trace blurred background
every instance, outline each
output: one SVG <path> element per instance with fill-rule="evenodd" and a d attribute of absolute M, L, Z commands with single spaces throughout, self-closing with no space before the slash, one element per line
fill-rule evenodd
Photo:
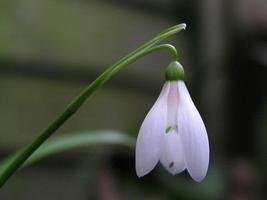
<path fill-rule="evenodd" d="M 176 46 L 179 54 L 179 58 L 186 71 L 186 83 L 207 127 L 211 148 L 210 168 L 206 179 L 200 184 L 193 181 L 186 172 L 173 177 L 159 165 L 148 175 L 141 179 L 137 178 L 134 169 L 134 149 L 120 145 L 104 145 L 81 148 L 50 157 L 16 173 L 0 191 L 0 200 L 58 199 L 77 200 L 97 199 L 104 200 L 126 200 L 144 199 L 148 200 L 183 199 L 187 200 L 213 199 L 242 200 L 267 199 L 267 50 L 267 0 L 261 0 L 189 0 L 40 0 L 1 0 L 0 5 L 0 156 L 1 159 L 27 144 L 57 116 L 76 95 L 110 65 L 165 28 L 180 23 L 187 23 L 187 29 L 166 41 Z M 82 131 L 103 129 L 120 131 L 136 138 L 140 126 L 145 116 L 157 97 L 164 82 L 164 69 L 169 61 L 169 55 L 162 51 L 146 57 L 130 66 L 94 94 L 76 114 L 55 135 L 62 135 Z"/>

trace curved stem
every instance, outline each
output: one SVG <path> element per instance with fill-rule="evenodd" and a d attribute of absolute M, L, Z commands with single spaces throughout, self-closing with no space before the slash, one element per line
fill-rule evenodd
<path fill-rule="evenodd" d="M 146 55 L 158 50 L 163 49 L 168 49 L 172 55 L 172 59 L 177 59 L 177 53 L 174 47 L 168 44 L 160 45 L 152 47 L 157 43 L 170 36 L 184 29 L 185 29 L 185 24 L 179 24 L 168 29 L 162 32 L 152 39 L 143 45 L 138 48 L 134 51 L 121 59 L 106 70 L 95 80 L 86 88 L 82 91 L 80 95 L 76 97 L 56 119 L 42 132 L 40 134 L 32 143 L 28 145 L 20 151 L 11 159 L 4 166 L 0 173 L 0 187 L 2 187 L 9 178 L 34 152 L 44 142 L 66 121 L 76 112 L 90 95 L 97 89 L 101 86 L 114 75 L 124 68 L 138 59 Z"/>
<path fill-rule="evenodd" d="M 172 61 L 176 61 L 178 57 L 177 51 L 175 47 L 173 45 L 167 44 L 160 44 L 162 45 L 158 45 L 154 47 L 152 47 L 145 52 L 146 53 L 145 55 L 149 54 L 155 51 L 162 50 L 160 49 L 164 49 L 168 50 L 171 55 L 171 59 Z"/>

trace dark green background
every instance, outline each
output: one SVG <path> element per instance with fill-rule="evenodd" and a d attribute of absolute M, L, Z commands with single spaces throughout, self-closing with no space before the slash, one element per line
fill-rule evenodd
<path fill-rule="evenodd" d="M 177 47 L 180 60 L 185 69 L 186 83 L 207 127 L 211 149 L 210 169 L 207 177 L 202 184 L 194 183 L 186 172 L 172 178 L 161 166 L 143 179 L 138 179 L 134 170 L 134 152 L 124 147 L 112 146 L 85 148 L 51 157 L 15 174 L 0 192 L 0 200 L 57 199 L 75 200 L 96 199 L 104 200 L 123 199 L 228 199 L 232 200 L 247 199 L 265 199 L 267 193 L 263 189 L 266 185 L 267 151 L 267 101 L 266 92 L 267 58 L 266 54 L 267 34 L 267 13 L 265 1 L 255 0 L 238 1 L 222 0 L 179 1 L 155 0 L 138 1 L 130 0 L 12 0 L 1 0 L 0 5 L 0 157 L 2 158 L 28 143 L 60 113 L 68 102 L 110 65 L 165 28 L 183 22 L 187 23 L 187 29 L 167 41 Z M 164 68 L 168 65 L 169 55 L 164 51 L 145 58 L 130 66 L 93 95 L 75 116 L 55 133 L 61 135 L 77 131 L 104 129 L 118 130 L 136 137 L 140 125 L 145 115 L 157 97 L 164 82 Z"/>

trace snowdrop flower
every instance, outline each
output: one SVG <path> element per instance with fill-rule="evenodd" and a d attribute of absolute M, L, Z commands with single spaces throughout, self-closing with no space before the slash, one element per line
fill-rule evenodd
<path fill-rule="evenodd" d="M 184 74 L 183 67 L 176 61 L 170 64 L 166 70 L 166 82 L 164 85 L 159 97 L 147 115 L 142 124 L 137 138 L 136 147 L 136 172 L 139 178 L 149 173 L 156 165 L 160 161 L 167 171 L 174 175 L 179 173 L 186 169 L 194 180 L 198 182 L 202 181 L 206 175 L 209 162 L 209 144 L 206 129 L 201 117 L 192 100 L 184 82 Z"/>

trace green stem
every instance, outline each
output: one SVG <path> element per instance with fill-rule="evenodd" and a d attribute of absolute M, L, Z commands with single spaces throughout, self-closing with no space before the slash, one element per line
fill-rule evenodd
<path fill-rule="evenodd" d="M 0 173 L 0 186 L 1 188 L 13 173 L 30 157 L 35 150 L 39 148 L 41 144 L 47 140 L 56 130 L 76 112 L 90 95 L 101 86 L 114 75 L 124 68 L 138 59 L 155 51 L 162 49 L 167 49 L 171 54 L 173 59 L 177 59 L 177 54 L 176 50 L 173 46 L 166 44 L 160 45 L 152 47 L 157 43 L 182 30 L 185 29 L 185 24 L 179 24 L 168 29 L 162 32 L 152 39 L 129 54 L 121 59 L 106 70 L 95 80 L 86 88 L 82 91 L 80 95 L 74 99 L 60 115 L 30 144 L 17 153 L 15 157 L 11 161 L 5 165 L 4 169 Z"/>
<path fill-rule="evenodd" d="M 146 51 L 144 55 L 142 57 L 155 51 L 162 50 L 160 49 L 164 49 L 168 50 L 171 55 L 171 60 L 173 61 L 177 61 L 177 59 L 178 57 L 176 48 L 172 45 L 168 44 L 160 44 L 162 45 L 158 45 L 154 47 L 152 47 Z"/>

